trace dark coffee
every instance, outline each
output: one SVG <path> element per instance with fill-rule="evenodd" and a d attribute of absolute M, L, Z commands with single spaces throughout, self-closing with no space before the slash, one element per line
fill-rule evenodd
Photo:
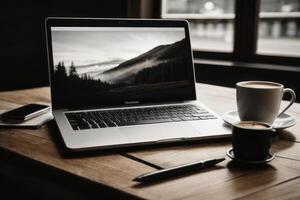
<path fill-rule="evenodd" d="M 273 131 L 271 126 L 265 123 L 250 121 L 243 121 L 234 125 L 232 131 L 232 142 L 234 155 L 237 159 L 251 161 L 260 161 L 266 159 L 269 153 L 271 145 L 272 139 L 272 135 Z"/>
<path fill-rule="evenodd" d="M 243 121 L 235 125 L 236 126 L 241 128 L 252 129 L 265 129 L 267 128 L 268 130 L 269 126 L 269 125 L 258 123 L 254 121 L 244 121 L 243 123 Z"/>
<path fill-rule="evenodd" d="M 242 85 L 243 87 L 254 88 L 269 89 L 274 89 L 279 88 L 282 86 L 279 84 L 271 83 L 267 82 L 261 83 L 257 82 L 259 83 L 253 82 L 248 82 L 250 83 L 246 83 Z"/>

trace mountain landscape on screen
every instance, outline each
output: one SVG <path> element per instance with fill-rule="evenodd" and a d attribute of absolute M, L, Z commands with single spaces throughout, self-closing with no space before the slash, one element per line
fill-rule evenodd
<path fill-rule="evenodd" d="M 54 70 L 54 83 L 56 86 L 58 93 L 68 93 L 72 94 L 89 93 L 100 93 L 98 94 L 108 93 L 113 94 L 116 99 L 118 95 L 131 95 L 132 99 L 137 98 L 140 96 L 150 95 L 154 92 L 161 91 L 166 90 L 190 85 L 189 75 L 190 71 L 187 68 L 187 63 L 190 63 L 190 56 L 186 49 L 187 42 L 185 39 L 169 44 L 160 45 L 129 60 L 115 59 L 109 61 L 92 63 L 84 65 L 77 65 L 73 61 L 70 66 L 65 66 L 64 61 L 59 61 Z"/>

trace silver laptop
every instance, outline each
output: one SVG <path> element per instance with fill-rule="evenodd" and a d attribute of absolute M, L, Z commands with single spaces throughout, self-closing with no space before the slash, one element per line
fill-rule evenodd
<path fill-rule="evenodd" d="M 224 126 L 222 121 L 214 112 L 203 105 L 196 99 L 194 70 L 188 25 L 187 21 L 171 20 L 143 20 L 121 19 L 61 18 L 47 18 L 46 23 L 49 68 L 50 73 L 53 114 L 63 140 L 67 148 L 74 151 L 90 149 L 103 149 L 130 146 L 196 140 L 230 136 L 230 130 Z"/>

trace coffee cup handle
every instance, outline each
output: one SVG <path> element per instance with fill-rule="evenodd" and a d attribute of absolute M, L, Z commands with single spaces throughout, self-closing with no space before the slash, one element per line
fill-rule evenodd
<path fill-rule="evenodd" d="M 296 96 L 295 92 L 291 89 L 289 88 L 284 88 L 283 91 L 283 97 L 285 93 L 290 93 L 292 98 L 291 99 L 289 105 L 281 111 L 279 115 L 277 117 L 284 113 L 288 108 L 290 108 L 291 105 L 295 102 Z"/>

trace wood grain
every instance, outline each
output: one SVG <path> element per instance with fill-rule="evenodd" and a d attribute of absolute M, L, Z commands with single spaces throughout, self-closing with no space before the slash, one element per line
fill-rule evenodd
<path fill-rule="evenodd" d="M 87 156 L 83 156 L 71 158 L 63 158 L 56 145 L 53 140 L 53 135 L 58 134 L 58 132 L 53 131 L 53 127 L 49 127 L 49 125 L 44 125 L 42 128 L 34 130 L 24 129 L 0 128 L 0 149 L 8 150 L 17 154 L 44 164 L 67 172 L 94 182 L 119 190 L 124 190 L 129 193 L 133 184 L 132 179 L 138 175 L 154 170 L 153 168 L 142 164 L 116 153 L 106 154 L 108 153 L 101 153 L 87 154 Z M 0 93 L 0 109 L 10 109 L 25 104 L 35 102 L 49 102 L 49 88 L 38 88 L 40 89 L 26 90 L 22 90 L 15 92 L 6 92 Z M 130 192 L 136 194 L 137 192 Z M 146 193 L 144 196 L 147 197 Z"/>
<path fill-rule="evenodd" d="M 300 177 L 298 177 L 286 183 L 282 184 L 275 185 L 274 187 L 268 188 L 264 190 L 254 193 L 253 193 L 242 198 L 240 199 L 246 199 L 251 200 L 251 199 L 255 200 L 259 199 L 270 200 L 289 200 L 300 199 L 300 193 L 294 191 L 300 191 Z"/>
<path fill-rule="evenodd" d="M 50 91 L 49 87 L 44 87 L 40 88 L 28 89 L 13 91 L 1 92 L 1 96 L 0 99 L 5 101 L 7 102 L 14 103 L 22 105 L 35 102 L 50 102 Z"/>
<path fill-rule="evenodd" d="M 281 183 L 283 184 L 299 176 L 299 161 L 286 160 L 281 158 L 277 158 L 269 165 L 262 167 L 252 168 L 247 168 L 243 166 L 236 165 L 229 161 L 223 163 L 224 167 L 219 167 L 215 169 L 201 171 L 180 177 L 147 185 L 137 185 L 136 187 L 154 195 L 156 199 L 231 199 L 238 198 L 272 187 Z M 290 166 L 294 166 L 293 170 Z"/>
<path fill-rule="evenodd" d="M 274 153 L 279 157 L 282 157 L 291 159 L 300 161 L 300 143 L 292 142 L 284 140 L 278 140 L 274 142 L 273 143 L 272 148 Z"/>
<path fill-rule="evenodd" d="M 44 165 L 73 175 L 98 184 L 102 187 L 112 188 L 121 193 L 127 193 L 140 198 L 153 199 L 229 199 L 237 198 L 257 199 L 288 199 L 299 198 L 300 150 L 300 128 L 299 124 L 279 133 L 273 144 L 272 150 L 276 154 L 276 158 L 266 166 L 252 167 L 240 165 L 233 162 L 228 158 L 214 168 L 198 171 L 171 179 L 150 184 L 139 184 L 132 181 L 133 178 L 141 174 L 156 170 L 146 163 L 163 168 L 204 159 L 219 157 L 224 157 L 226 152 L 231 146 L 230 139 L 173 144 L 162 146 L 141 147 L 114 151 L 98 151 L 76 155 L 65 155 L 62 149 L 59 134 L 51 122 L 38 130 L 0 128 L 0 151 L 8 151 L 27 159 L 36 161 Z M 217 113 L 221 114 L 227 111 L 236 109 L 234 89 L 202 84 L 197 84 L 197 97 L 205 104 L 214 109 Z M 0 92 L 0 109 L 8 109 L 32 102 L 50 102 L 49 88 L 38 88 L 33 89 L 5 92 Z M 289 111 L 299 122 L 300 116 L 300 104 L 294 104 Z"/>
<path fill-rule="evenodd" d="M 52 141 L 41 136 L 35 136 L 35 134 L 28 134 L 28 130 L 5 129 L 5 131 L 1 129 L 0 136 L 1 148 L 11 151 L 28 158 L 58 169 L 65 171 L 92 181 L 118 189 L 126 188 L 130 190 L 131 186 L 134 184 L 131 180 L 139 174 L 145 173 L 154 170 L 154 169 L 148 166 L 129 159 L 116 153 L 112 154 L 105 154 L 101 153 L 87 154 L 87 156 L 83 156 L 67 158 L 63 158 L 58 149 Z"/>

